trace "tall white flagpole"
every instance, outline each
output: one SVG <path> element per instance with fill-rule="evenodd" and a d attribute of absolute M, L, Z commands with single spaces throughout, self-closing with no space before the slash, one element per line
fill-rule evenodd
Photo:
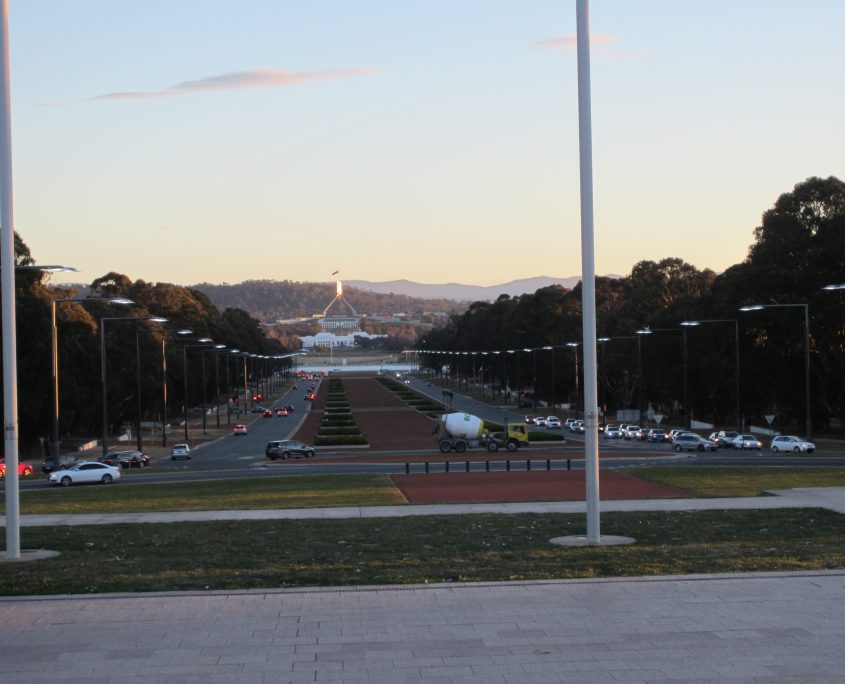
<path fill-rule="evenodd" d="M 5 489 L 6 501 L 6 560 L 20 560 L 19 477 L 18 473 L 19 451 L 17 389 L 14 236 L 12 186 L 10 77 L 8 29 L 8 0 L 0 0 L 0 80 L 0 185 L 0 283 L 2 287 L 2 341 L 4 428 L 4 451 L 6 467 Z"/>
<path fill-rule="evenodd" d="M 600 523 L 598 441 L 597 365 L 594 234 L 592 166 L 590 67 L 589 20 L 589 0 L 576 0 L 579 126 L 581 228 L 582 256 L 582 307 L 584 379 L 585 454 L 587 521 L 587 543 L 593 545 L 601 543 Z"/>

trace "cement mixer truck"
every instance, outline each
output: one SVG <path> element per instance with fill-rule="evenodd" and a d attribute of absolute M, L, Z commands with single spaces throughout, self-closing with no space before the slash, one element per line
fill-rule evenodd
<path fill-rule="evenodd" d="M 442 453 L 448 453 L 452 451 L 463 453 L 469 448 L 482 446 L 493 453 L 500 448 L 505 448 L 509 451 L 515 451 L 521 446 L 528 444 L 527 426 L 521 423 L 505 424 L 503 432 L 494 432 L 479 417 L 465 413 L 441 414 L 434 432 L 437 436 L 438 447 Z"/>

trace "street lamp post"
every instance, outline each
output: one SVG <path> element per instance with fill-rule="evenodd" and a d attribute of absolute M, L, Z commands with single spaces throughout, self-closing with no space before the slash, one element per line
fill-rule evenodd
<path fill-rule="evenodd" d="M 157 322 L 158 323 L 167 322 L 166 318 L 154 316 L 140 317 L 104 317 L 100 319 L 100 342 L 101 364 L 102 406 L 102 452 L 104 457 L 108 451 L 107 439 L 108 435 L 107 375 L 106 351 L 105 340 L 105 325 L 106 321 L 124 321 L 128 320 Z"/>
<path fill-rule="evenodd" d="M 143 442 L 141 426 L 142 418 L 142 404 L 141 397 L 142 393 L 140 363 L 140 334 L 158 334 L 162 336 L 162 345 L 161 349 L 162 365 L 163 411 L 162 422 L 162 431 L 163 437 L 162 446 L 166 446 L 166 422 L 167 416 L 166 412 L 167 396 L 166 369 L 166 336 L 171 335 L 189 335 L 193 331 L 185 329 L 175 331 L 159 330 L 140 330 L 136 331 L 136 392 L 137 396 L 136 445 L 138 451 L 143 451 Z"/>
<path fill-rule="evenodd" d="M 53 404 L 51 454 L 54 468 L 58 466 L 60 447 L 60 425 L 59 418 L 60 414 L 59 399 L 58 345 L 57 326 L 57 303 L 75 302 L 79 303 L 90 302 L 110 303 L 124 305 L 131 305 L 133 301 L 123 298 L 116 297 L 112 298 L 57 298 L 51 300 L 51 332 L 52 386 Z"/>
<path fill-rule="evenodd" d="M 690 417 L 688 403 L 688 384 L 687 377 L 688 373 L 687 362 L 687 339 L 686 328 L 662 328 L 654 329 L 647 326 L 636 331 L 636 335 L 649 335 L 655 332 L 681 332 L 683 340 L 683 400 L 685 419 L 685 423 L 688 429 L 690 426 Z"/>
<path fill-rule="evenodd" d="M 578 418 L 578 408 L 580 404 L 580 379 L 579 366 L 578 347 L 582 344 L 579 342 L 569 342 L 565 344 L 574 350 L 575 367 L 575 417 Z"/>
<path fill-rule="evenodd" d="M 742 433 L 742 422 L 740 410 L 740 367 L 739 342 L 738 319 L 710 319 L 708 320 L 690 320 L 681 322 L 680 326 L 695 327 L 704 324 L 733 323 L 735 330 L 735 393 L 736 429 L 738 433 Z"/>
<path fill-rule="evenodd" d="M 226 348 L 224 344 L 217 344 L 211 349 L 205 349 L 201 351 L 201 363 L 203 410 L 203 421 L 202 425 L 203 435 L 207 435 L 207 419 L 206 378 L 205 355 L 208 351 L 215 352 L 215 387 L 216 401 L 215 399 L 217 418 L 217 426 L 219 429 L 219 383 L 216 370 L 217 366 L 217 352 Z"/>
<path fill-rule="evenodd" d="M 209 338 L 206 337 L 195 340 L 200 344 L 182 344 L 183 366 L 183 382 L 184 396 L 183 400 L 184 438 L 185 442 L 189 444 L 188 415 L 188 383 L 187 360 L 187 348 L 199 348 L 206 347 L 213 341 Z"/>
<path fill-rule="evenodd" d="M 805 303 L 791 303 L 787 304 L 757 304 L 740 307 L 738 311 L 745 312 L 757 311 L 768 308 L 803 308 L 804 314 L 805 370 L 805 402 L 806 406 L 805 415 L 806 439 L 811 440 L 812 436 L 811 402 L 810 385 L 810 344 L 809 321 L 809 306 Z M 829 289 L 839 289 L 840 286 L 834 286 Z"/>

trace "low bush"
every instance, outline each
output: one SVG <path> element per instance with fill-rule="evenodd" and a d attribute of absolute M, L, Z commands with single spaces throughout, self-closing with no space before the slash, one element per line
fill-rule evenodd
<path fill-rule="evenodd" d="M 319 433 L 319 436 L 341 435 L 361 435 L 360 429 L 354 424 L 346 426 L 321 426 Z"/>
<path fill-rule="evenodd" d="M 564 435 L 557 432 L 553 432 L 549 431 L 545 432 L 535 431 L 529 431 L 528 436 L 530 441 L 534 442 L 537 441 L 565 441 Z"/>
<path fill-rule="evenodd" d="M 318 435 L 315 439 L 315 446 L 333 446 L 356 445 L 367 445 L 368 443 L 366 439 L 363 435 L 355 436 L 351 435 L 323 436 Z"/>

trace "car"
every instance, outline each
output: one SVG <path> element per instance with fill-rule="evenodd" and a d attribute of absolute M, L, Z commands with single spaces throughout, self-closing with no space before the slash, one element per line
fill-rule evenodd
<path fill-rule="evenodd" d="M 667 433 L 663 429 L 659 428 L 654 428 L 649 431 L 647 437 L 647 441 L 653 443 L 663 443 L 669 441 Z"/>
<path fill-rule="evenodd" d="M 582 434 L 585 432 L 584 421 L 582 420 L 576 420 L 571 424 L 570 431 L 574 433 Z"/>
<path fill-rule="evenodd" d="M 27 477 L 33 474 L 33 468 L 30 464 L 19 461 L 17 469 L 19 474 L 17 475 Z M 6 469 L 5 458 L 0 458 L 0 477 L 6 477 Z"/>
<path fill-rule="evenodd" d="M 677 434 L 672 443 L 674 450 L 679 452 L 684 451 L 714 451 L 719 448 L 716 443 L 701 436 L 695 433 L 687 432 Z"/>
<path fill-rule="evenodd" d="M 771 451 L 775 453 L 782 452 L 807 453 L 812 453 L 815 449 L 814 443 L 802 439 L 794 435 L 782 435 L 774 438 L 771 443 Z"/>
<path fill-rule="evenodd" d="M 236 436 L 241 435 L 246 436 L 248 433 L 246 425 L 238 423 L 233 428 L 233 435 Z"/>
<path fill-rule="evenodd" d="M 546 427 L 548 430 L 555 429 L 561 429 L 561 423 L 560 419 L 556 416 L 548 416 L 546 419 Z"/>
<path fill-rule="evenodd" d="M 638 425 L 631 424 L 627 424 L 622 430 L 623 438 L 627 440 L 637 439 L 641 429 Z"/>
<path fill-rule="evenodd" d="M 567 429 L 568 429 L 571 424 L 577 419 L 573 418 L 567 418 L 564 422 L 563 427 Z"/>
<path fill-rule="evenodd" d="M 278 407 L 275 412 L 277 416 L 282 417 L 286 417 L 288 416 L 288 412 L 285 408 L 281 407 Z"/>
<path fill-rule="evenodd" d="M 189 445 L 184 443 L 174 444 L 171 448 L 171 460 L 183 459 L 190 460 L 192 459 L 191 452 Z"/>
<path fill-rule="evenodd" d="M 713 441 L 716 441 L 720 447 L 730 448 L 733 447 L 733 442 L 736 437 L 739 436 L 739 433 L 734 431 L 718 431 L 716 434 L 716 439 Z"/>
<path fill-rule="evenodd" d="M 687 432 L 687 430 L 678 428 L 673 428 L 668 432 L 669 437 L 668 441 L 672 442 L 677 435 Z M 715 441 L 711 437 L 710 440 Z"/>
<path fill-rule="evenodd" d="M 546 425 L 546 418 L 541 416 L 537 416 L 534 421 L 534 424 L 540 427 L 545 427 Z"/>
<path fill-rule="evenodd" d="M 622 433 L 618 425 L 611 424 L 605 426 L 604 434 L 604 439 L 622 439 Z"/>
<path fill-rule="evenodd" d="M 283 408 L 289 412 L 287 413 L 291 413 L 295 410 L 293 405 L 285 405 L 281 408 Z"/>
<path fill-rule="evenodd" d="M 48 483 L 66 487 L 78 483 L 96 483 L 109 484 L 120 478 L 120 468 L 97 462 L 82 461 L 67 469 L 59 470 L 50 473 Z"/>
<path fill-rule="evenodd" d="M 406 379 L 402 382 L 404 382 L 404 384 L 409 385 L 411 384 L 411 380 L 410 379 Z"/>
<path fill-rule="evenodd" d="M 68 468 L 80 461 L 80 457 L 76 454 L 71 453 L 60 455 L 59 458 L 58 466 L 56 468 L 52 459 L 46 459 L 42 461 L 42 472 L 49 474 L 55 470 L 59 470 Z"/>
<path fill-rule="evenodd" d="M 751 449 L 762 450 L 762 444 L 755 436 L 748 434 L 742 434 L 734 438 L 733 443 L 733 449 Z"/>
<path fill-rule="evenodd" d="M 535 424 L 535 417 L 531 415 L 525 415 L 524 418 L 524 422 L 527 424 Z"/>
<path fill-rule="evenodd" d="M 265 450 L 265 456 L 271 460 L 282 459 L 305 457 L 310 458 L 314 457 L 315 453 L 314 447 L 307 445 L 302 442 L 295 440 L 275 440 L 268 443 Z"/>
<path fill-rule="evenodd" d="M 122 468 L 135 467 L 139 468 L 148 466 L 150 460 L 148 456 L 142 452 L 137 450 L 125 450 L 123 451 L 111 452 L 97 459 L 98 462 L 108 465 Z"/>
<path fill-rule="evenodd" d="M 265 409 L 262 413 L 262 417 L 266 418 L 270 418 L 273 417 L 273 412 L 269 409 Z"/>
<path fill-rule="evenodd" d="M 251 413 L 256 414 L 263 414 L 266 409 L 263 407 L 258 405 L 254 405 L 250 411 Z"/>

